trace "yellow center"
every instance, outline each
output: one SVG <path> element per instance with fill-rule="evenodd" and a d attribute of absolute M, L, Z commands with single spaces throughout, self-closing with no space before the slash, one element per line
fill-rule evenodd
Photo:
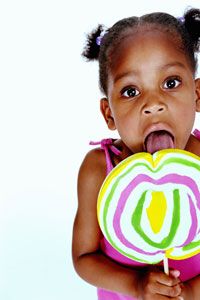
<path fill-rule="evenodd" d="M 164 193 L 160 191 L 152 191 L 152 197 L 151 202 L 149 206 L 146 210 L 147 210 L 147 215 L 152 229 L 155 234 L 158 233 L 161 229 L 163 225 L 164 219 L 166 214 L 167 206 L 167 202 Z"/>

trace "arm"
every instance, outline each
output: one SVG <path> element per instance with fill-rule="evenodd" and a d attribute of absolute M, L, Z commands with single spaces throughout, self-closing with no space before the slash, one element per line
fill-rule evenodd
<path fill-rule="evenodd" d="M 100 250 L 100 242 L 102 235 L 98 223 L 96 209 L 98 192 L 106 175 L 105 170 L 106 170 L 105 159 L 104 155 L 101 150 L 94 150 L 87 155 L 79 171 L 78 184 L 78 209 L 74 224 L 72 250 L 74 266 L 77 272 L 81 277 L 92 285 L 134 296 L 136 295 L 136 290 L 132 292 L 133 286 L 137 286 L 137 274 L 133 271 L 114 262 L 102 254 Z"/>
<path fill-rule="evenodd" d="M 78 180 L 78 209 L 74 224 L 72 250 L 74 266 L 78 274 L 85 280 L 91 284 L 105 289 L 114 291 L 134 297 L 142 299 L 169 299 L 163 296 L 158 298 L 157 294 L 169 295 L 172 299 L 179 299 L 172 297 L 180 294 L 179 280 L 173 276 L 169 277 L 162 272 L 157 270 L 150 271 L 146 269 L 140 270 L 130 268 L 120 265 L 107 257 L 100 251 L 100 241 L 102 236 L 97 219 L 96 207 L 98 194 L 99 190 L 106 175 L 105 172 L 106 168 L 104 155 L 101 150 L 92 150 L 86 157 L 80 169 Z"/>

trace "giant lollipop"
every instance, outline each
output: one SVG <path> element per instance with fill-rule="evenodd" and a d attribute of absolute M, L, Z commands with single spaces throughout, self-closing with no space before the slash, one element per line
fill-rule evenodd
<path fill-rule="evenodd" d="M 173 150 L 172 149 L 158 151 L 152 155 L 148 153 L 139 153 L 129 157 L 116 166 L 106 178 L 99 193 L 97 208 L 98 220 L 102 231 L 105 237 L 112 246 L 122 254 L 134 260 L 145 263 L 154 264 L 164 260 L 165 273 L 168 273 L 168 269 L 167 258 L 178 260 L 190 257 L 200 252 L 200 191 L 198 185 L 200 182 L 200 158 L 194 154 L 181 150 Z"/>

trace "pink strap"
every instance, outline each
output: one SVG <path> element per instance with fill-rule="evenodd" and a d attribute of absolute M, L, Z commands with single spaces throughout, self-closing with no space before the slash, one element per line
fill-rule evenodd
<path fill-rule="evenodd" d="M 196 128 L 193 132 L 194 136 L 198 139 L 200 140 L 200 131 L 197 129 Z"/>
<path fill-rule="evenodd" d="M 115 154 L 116 156 L 120 155 L 121 151 L 118 150 L 113 144 L 113 139 L 111 138 L 107 139 L 104 139 L 100 141 L 96 142 L 91 141 L 90 144 L 91 145 L 100 145 L 101 147 L 105 152 L 106 159 L 107 171 L 107 175 L 113 168 L 113 167 L 111 159 L 109 152 L 109 150 Z"/>

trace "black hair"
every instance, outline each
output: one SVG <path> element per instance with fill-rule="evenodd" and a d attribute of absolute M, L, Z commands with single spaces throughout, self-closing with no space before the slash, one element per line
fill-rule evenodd
<path fill-rule="evenodd" d="M 123 19 L 114 24 L 113 26 L 105 31 L 104 26 L 100 25 L 88 35 L 86 45 L 82 54 L 88 60 L 99 60 L 99 83 L 101 91 L 107 96 L 107 82 L 110 65 L 110 57 L 117 45 L 127 34 L 129 30 L 133 31 L 143 27 L 144 26 L 152 26 L 170 34 L 174 38 L 179 39 L 179 45 L 189 60 L 193 72 L 195 73 L 197 69 L 197 57 L 196 53 L 199 51 L 200 45 L 200 9 L 195 9 L 193 8 L 186 11 L 183 17 L 179 18 L 178 19 L 169 14 L 161 12 L 146 14 L 140 17 L 135 16 Z"/>

